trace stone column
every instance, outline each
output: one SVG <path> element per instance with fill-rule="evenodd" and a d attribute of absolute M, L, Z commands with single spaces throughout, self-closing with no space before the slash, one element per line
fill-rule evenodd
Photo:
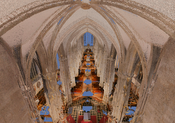
<path fill-rule="evenodd" d="M 61 110 L 63 104 L 62 102 L 61 95 L 59 91 L 59 85 L 57 85 L 56 76 L 56 72 L 54 71 L 52 72 L 47 72 L 45 76 L 47 88 L 48 90 L 48 96 L 46 96 L 47 105 L 49 106 L 49 111 L 53 121 L 53 123 L 57 123 L 60 119 L 59 113 L 60 114 L 61 114 L 60 110 Z"/>
<path fill-rule="evenodd" d="M 111 93 L 113 85 L 115 74 L 115 59 L 112 59 L 111 57 L 110 62 L 110 73 L 108 83 L 109 81 L 109 92 Z"/>
<path fill-rule="evenodd" d="M 109 100 L 109 96 L 112 90 L 112 88 L 114 80 L 115 71 L 114 64 L 115 66 L 114 62 L 115 64 L 115 59 L 114 59 L 111 57 L 110 56 L 107 60 L 106 71 L 106 75 L 105 73 L 106 77 L 106 79 L 105 77 L 106 82 L 104 86 L 104 90 L 105 88 L 104 93 L 104 97 L 103 101 L 106 102 Z"/>
<path fill-rule="evenodd" d="M 103 83 L 107 81 L 105 80 L 106 76 L 105 78 L 106 74 L 104 73 L 106 73 L 107 59 L 107 52 L 108 51 L 104 50 L 103 55 L 103 57 L 101 61 L 101 69 L 100 67 L 101 71 L 100 80 L 100 84 L 99 84 L 102 88 L 104 86 Z"/>
<path fill-rule="evenodd" d="M 69 67 L 70 75 L 71 87 L 74 87 L 76 85 L 75 80 L 75 74 L 73 68 L 74 61 L 73 60 L 73 55 L 70 51 L 69 53 L 69 57 L 67 58 L 69 58 L 68 63 L 69 61 Z"/>
<path fill-rule="evenodd" d="M 103 53 L 102 55 L 102 49 L 100 47 L 98 53 L 98 57 L 97 60 L 98 58 L 97 69 L 97 76 L 101 77 L 100 76 L 101 72 L 101 63 L 100 65 L 102 58 Z"/>
<path fill-rule="evenodd" d="M 71 103 L 72 101 L 71 94 L 70 89 L 71 91 L 70 79 L 70 75 L 68 65 L 68 59 L 64 57 L 61 57 L 60 60 L 60 79 L 62 82 L 62 88 L 63 86 L 66 102 L 67 104 L 68 102 Z"/>
<path fill-rule="evenodd" d="M 110 72 L 110 62 L 108 58 L 107 60 L 106 70 L 105 73 L 106 73 L 105 76 L 106 74 L 104 81 L 104 91 L 103 100 L 106 104 L 108 102 L 109 96 L 109 80 L 110 74 L 109 76 Z"/>

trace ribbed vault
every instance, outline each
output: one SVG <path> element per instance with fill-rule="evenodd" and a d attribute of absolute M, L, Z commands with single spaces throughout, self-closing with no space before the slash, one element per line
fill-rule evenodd
<path fill-rule="evenodd" d="M 175 61 L 173 49 L 175 38 L 175 23 L 174 19 L 169 12 L 158 11 L 160 6 L 152 8 L 153 4 L 142 4 L 136 0 L 90 0 L 43 0 L 45 1 L 37 0 L 38 1 L 22 3 L 18 5 L 14 5 L 13 10 L 7 11 L 7 14 L 0 12 L 0 26 L 0 44 L 1 48 L 0 53 L 4 59 L 10 60 L 9 65 L 12 69 L 7 68 L 8 72 L 12 71 L 12 76 L 19 87 L 15 86 L 18 91 L 23 107 L 28 106 L 24 109 L 26 113 L 24 118 L 28 117 L 28 122 L 32 122 L 32 120 L 38 118 L 38 122 L 42 122 L 39 115 L 40 106 L 35 104 L 38 100 L 36 98 L 39 94 L 35 94 L 36 89 L 34 85 L 40 86 L 35 83 L 41 81 L 43 88 L 43 92 L 42 96 L 49 107 L 50 114 L 54 123 L 61 122 L 67 122 L 65 112 L 69 106 L 75 104 L 73 97 L 71 94 L 72 89 L 79 86 L 75 80 L 77 77 L 81 78 L 79 73 L 83 73 L 83 66 L 86 62 L 87 57 L 92 57 L 94 74 L 96 78 L 100 78 L 98 87 L 104 89 L 103 97 L 91 102 L 100 102 L 104 106 L 108 107 L 109 111 L 108 114 L 109 122 L 118 123 L 124 122 L 128 117 L 126 114 L 132 101 L 130 99 L 135 93 L 136 109 L 132 121 L 134 123 L 140 123 L 153 122 L 158 123 L 161 119 L 149 119 L 149 112 L 146 108 L 153 110 L 153 116 L 155 116 L 164 109 L 155 110 L 158 106 L 152 105 L 151 101 L 158 101 L 162 106 L 166 103 L 170 105 L 168 108 L 175 108 L 166 99 L 164 104 L 158 96 L 155 100 L 151 93 L 155 95 L 160 92 L 157 87 L 163 88 L 165 83 L 170 84 L 174 89 L 174 83 L 169 82 L 167 77 L 161 78 L 166 70 L 173 74 L 168 78 L 172 78 L 174 71 L 169 66 L 174 66 L 172 61 Z M 84 46 L 84 35 L 87 31 L 93 35 L 94 46 Z M 174 117 L 166 116 L 170 118 L 162 118 L 164 122 L 168 122 L 175 121 Z M 56 57 L 58 53 L 60 64 L 60 69 L 57 69 Z M 5 71 L 5 67 L 2 64 L 9 66 L 2 60 L 1 68 Z M 164 91 L 168 94 L 161 93 L 169 98 L 169 89 Z M 174 114 L 174 110 L 170 110 L 166 115 Z M 57 84 L 58 79 L 63 82 L 61 86 Z M 5 117 L 4 122 L 10 122 L 9 118 Z M 154 90 L 155 82 L 159 83 Z M 14 69 L 20 74 L 15 75 Z M 7 80 L 2 77 L 4 81 L 11 81 L 11 79 Z M 14 123 L 18 121 L 14 117 Z M 170 4 L 175 4 L 171 0 Z M 162 83 L 162 78 L 166 82 Z M 171 61 L 167 58 L 171 57 Z M 161 113 L 157 116 L 162 116 Z M 6 78 L 7 73 L 4 74 Z M 161 81 L 160 84 L 157 79 Z M 6 104 L 1 107 L 4 108 Z"/>

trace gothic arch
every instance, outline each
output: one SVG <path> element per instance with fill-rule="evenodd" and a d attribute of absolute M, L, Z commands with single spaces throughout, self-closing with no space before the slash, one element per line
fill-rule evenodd
<path fill-rule="evenodd" d="M 42 41 L 43 37 L 53 25 L 54 22 L 55 24 L 55 21 L 51 21 L 46 25 L 48 26 L 44 27 L 44 28 L 40 33 L 39 31 L 39 35 L 36 35 L 34 39 L 35 41 L 32 48 L 31 49 L 28 56 L 27 64 L 30 69 L 30 66 L 31 60 L 34 54 L 34 53 L 36 50 L 41 41 Z M 66 9 L 61 12 L 63 12 L 67 10 L 69 10 L 70 7 L 67 7 Z M 60 19 L 61 19 L 61 17 L 57 17 Z M 60 29 L 62 27 L 61 25 Z M 49 50 L 50 52 L 52 51 L 50 50 Z M 54 18 L 53 20 L 55 20 Z M 49 57 L 49 54 L 48 55 Z"/>

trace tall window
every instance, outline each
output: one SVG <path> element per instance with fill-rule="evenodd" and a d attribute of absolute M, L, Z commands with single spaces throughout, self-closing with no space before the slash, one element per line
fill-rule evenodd
<path fill-rule="evenodd" d="M 60 69 L 60 65 L 58 53 L 57 53 L 56 57 L 58 69 Z"/>
<path fill-rule="evenodd" d="M 91 35 L 91 39 L 90 46 L 93 46 L 93 40 L 94 38 L 92 34 Z"/>
<path fill-rule="evenodd" d="M 87 31 L 84 35 L 84 46 L 87 46 L 89 44 L 91 46 L 93 46 L 93 40 L 94 38 L 92 34 L 88 32 Z"/>
<path fill-rule="evenodd" d="M 86 36 L 87 38 L 87 33 L 85 33 L 84 36 L 84 46 L 87 46 L 87 39 Z"/>

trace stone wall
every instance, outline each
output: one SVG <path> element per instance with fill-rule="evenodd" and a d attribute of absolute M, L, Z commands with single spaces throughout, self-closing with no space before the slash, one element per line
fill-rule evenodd
<path fill-rule="evenodd" d="M 15 65 L 12 60 L 11 58 L 5 49 L 1 44 L 0 46 L 0 85 L 1 83 L 0 90 L 0 115 L 0 122 L 3 123 L 32 123 L 29 112 L 29 108 L 22 94 L 22 92 L 20 88 L 19 87 L 19 78 L 17 70 L 15 69 Z"/>
<path fill-rule="evenodd" d="M 166 45 L 165 46 L 160 57 L 160 62 L 158 67 L 157 72 L 155 76 L 152 80 L 151 82 L 151 86 L 148 92 L 146 93 L 149 93 L 148 98 L 145 105 L 143 116 L 139 117 L 141 118 L 137 120 L 140 122 L 147 123 L 171 123 L 175 122 L 175 116 L 174 118 L 175 110 L 175 106 L 174 108 L 175 100 L 175 82 L 175 76 L 174 78 L 175 72 L 175 53 L 174 55 L 175 49 L 174 50 L 175 45 L 175 41 L 171 39 L 170 39 Z"/>

